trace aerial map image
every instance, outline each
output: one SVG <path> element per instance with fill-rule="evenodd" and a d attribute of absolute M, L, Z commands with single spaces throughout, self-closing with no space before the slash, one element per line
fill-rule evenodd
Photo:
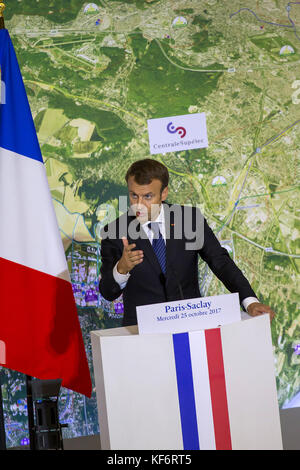
<path fill-rule="evenodd" d="M 165 164 L 170 172 L 169 202 L 200 207 L 217 237 L 249 280 L 258 298 L 277 313 L 271 327 L 279 407 L 283 408 L 300 407 L 300 312 L 299 308 L 300 230 L 300 3 L 283 0 L 124 0 L 100 0 L 90 3 L 79 0 L 7 0 L 5 14 L 5 23 L 15 48 L 35 123 L 70 272 L 94 387 L 91 399 L 63 388 L 60 395 L 60 422 L 69 426 L 62 429 L 65 438 L 98 434 L 99 430 L 90 338 L 90 331 L 121 326 L 123 312 L 122 296 L 111 303 L 102 298 L 98 290 L 100 266 L 101 228 L 123 212 L 118 201 L 128 193 L 124 174 L 135 160 L 151 157 Z M 205 112 L 208 142 L 207 148 L 150 154 L 147 121 L 152 119 Z M 3 395 L 8 447 L 28 445 L 28 429 L 25 376 L 3 368 Z M 199 286 L 203 296 L 228 293 L 200 258 L 199 263 Z"/>

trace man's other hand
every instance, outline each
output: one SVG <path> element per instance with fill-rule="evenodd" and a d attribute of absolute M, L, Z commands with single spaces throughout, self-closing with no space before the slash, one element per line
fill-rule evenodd
<path fill-rule="evenodd" d="M 253 302 L 247 307 L 247 311 L 249 315 L 254 317 L 257 316 L 264 314 L 264 313 L 269 314 L 270 320 L 271 322 L 275 316 L 275 312 L 268 306 L 258 302 Z"/>

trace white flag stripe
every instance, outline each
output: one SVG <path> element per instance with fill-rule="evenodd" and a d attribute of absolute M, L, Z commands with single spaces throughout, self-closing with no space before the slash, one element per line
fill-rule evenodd
<path fill-rule="evenodd" d="M 41 162 L 20 155 L 0 147 L 0 185 L 2 197 L 0 199 L 1 228 L 0 233 L 0 257 L 5 259 L 39 271 L 48 274 L 65 279 L 70 280 L 65 256 L 49 188 L 45 168 Z"/>
<path fill-rule="evenodd" d="M 194 332 L 190 332 L 189 337 L 194 386 L 197 419 L 200 450 L 216 450 L 213 419 L 208 369 L 206 349 L 205 335 L 204 331 L 198 331 Z"/>

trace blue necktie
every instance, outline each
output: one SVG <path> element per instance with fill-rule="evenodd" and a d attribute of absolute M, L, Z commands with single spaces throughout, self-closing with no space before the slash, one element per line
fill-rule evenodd
<path fill-rule="evenodd" d="M 157 257 L 163 273 L 166 274 L 166 247 L 165 242 L 159 228 L 159 223 L 157 222 L 149 222 L 148 227 L 152 230 L 154 235 L 152 245 L 154 251 Z"/>

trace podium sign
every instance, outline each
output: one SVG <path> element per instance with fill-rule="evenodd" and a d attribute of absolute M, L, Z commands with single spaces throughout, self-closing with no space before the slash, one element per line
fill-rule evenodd
<path fill-rule="evenodd" d="M 92 332 L 92 346 L 102 449 L 153 450 L 233 449 L 238 450 L 282 449 L 282 442 L 276 388 L 269 316 L 265 315 L 203 331 L 192 331 L 188 333 L 144 335 L 137 335 L 137 326 Z"/>
<path fill-rule="evenodd" d="M 241 320 L 240 306 L 239 301 L 239 295 L 235 293 L 216 296 L 187 299 L 163 303 L 159 303 L 137 307 L 137 315 L 139 334 L 169 333 L 175 333 L 213 328 L 219 326 L 236 322 Z"/>

